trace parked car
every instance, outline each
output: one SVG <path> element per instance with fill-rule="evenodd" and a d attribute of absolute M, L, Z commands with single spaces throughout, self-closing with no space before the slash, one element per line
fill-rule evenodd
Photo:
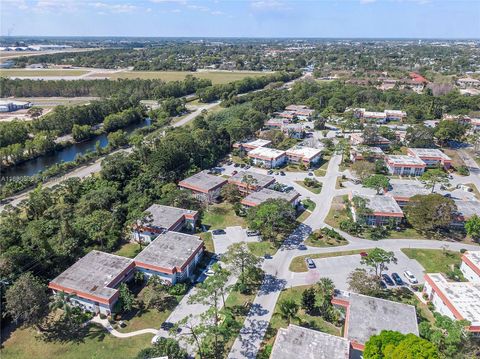
<path fill-rule="evenodd" d="M 205 270 L 205 274 L 206 276 L 210 276 L 214 275 L 215 272 L 214 271 L 211 267 L 210 270 L 209 268 L 206 272 Z"/>
<path fill-rule="evenodd" d="M 265 254 L 264 257 L 266 259 L 270 259 L 273 257 L 269 254 Z"/>
<path fill-rule="evenodd" d="M 368 253 L 363 251 L 361 253 L 360 251 L 360 256 L 363 257 L 367 257 L 368 255 Z"/>
<path fill-rule="evenodd" d="M 316 266 L 314 262 L 311 258 L 306 258 L 305 260 L 307 264 L 308 268 L 312 269 L 315 268 L 316 268 Z"/>
<path fill-rule="evenodd" d="M 308 176 L 312 176 L 315 174 L 312 172 L 308 172 Z"/>
<path fill-rule="evenodd" d="M 279 175 L 280 174 L 277 170 L 277 172 L 275 172 L 275 175 Z"/>
<path fill-rule="evenodd" d="M 233 171 L 232 172 L 232 176 L 238 173 L 239 172 L 235 170 Z"/>
<path fill-rule="evenodd" d="M 221 229 L 215 229 L 217 230 L 213 230 L 212 233 L 215 235 L 221 235 L 226 234 L 225 230 Z"/>
<path fill-rule="evenodd" d="M 418 282 L 418 281 L 414 275 L 409 271 L 407 270 L 403 272 L 404 275 L 411 284 L 417 284 Z"/>
<path fill-rule="evenodd" d="M 236 164 L 235 162 L 234 167 L 238 167 L 241 165 L 237 163 Z"/>
<path fill-rule="evenodd" d="M 247 230 L 246 232 L 247 236 L 256 236 L 260 235 L 259 231 L 253 230 Z"/>
<path fill-rule="evenodd" d="M 250 165 L 246 165 L 245 168 L 246 169 L 248 169 L 252 167 Z"/>
<path fill-rule="evenodd" d="M 449 198 L 451 198 L 452 197 L 450 193 L 448 193 L 444 195 L 444 197 Z"/>
<path fill-rule="evenodd" d="M 393 279 L 395 283 L 396 284 L 400 286 L 405 284 L 404 283 L 400 276 L 399 277 L 398 273 L 392 273 L 391 276 Z"/>
<path fill-rule="evenodd" d="M 285 188 L 285 192 L 288 192 L 295 189 L 294 188 L 293 186 L 289 186 Z"/>
<path fill-rule="evenodd" d="M 285 176 L 286 175 L 284 171 L 280 171 L 280 175 L 283 176 Z"/>
<path fill-rule="evenodd" d="M 267 173 L 269 175 L 271 175 L 275 172 L 273 170 L 269 170 Z"/>
<path fill-rule="evenodd" d="M 297 249 L 301 250 L 305 250 L 308 248 L 304 245 L 306 244 L 299 244 L 297 248 Z"/>
<path fill-rule="evenodd" d="M 395 284 L 394 282 L 389 275 L 384 273 L 383 275 L 382 273 L 382 278 L 385 283 L 391 286 L 394 286 Z"/>
<path fill-rule="evenodd" d="M 243 163 L 241 164 L 240 165 L 241 168 L 245 168 L 246 164 Z"/>
<path fill-rule="evenodd" d="M 387 287 L 386 283 L 382 280 L 381 281 L 380 279 L 379 284 L 382 289 L 387 289 Z"/>

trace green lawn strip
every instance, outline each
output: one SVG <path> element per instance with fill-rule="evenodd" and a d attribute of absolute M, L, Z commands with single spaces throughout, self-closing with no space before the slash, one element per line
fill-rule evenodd
<path fill-rule="evenodd" d="M 287 328 L 289 324 L 278 316 L 279 308 L 279 303 L 284 300 L 294 300 L 300 307 L 303 290 L 316 285 L 306 285 L 304 286 L 299 286 L 285 289 L 281 292 L 275 308 L 274 313 L 270 322 L 268 329 L 261 346 L 263 348 L 268 345 L 273 345 L 277 332 L 279 328 Z M 305 325 L 312 329 L 318 330 L 332 335 L 341 336 L 341 328 L 338 327 L 326 321 L 319 316 L 315 316 L 308 314 L 301 308 L 298 313 L 298 319 L 293 320 L 291 324 L 301 325 Z"/>
<path fill-rule="evenodd" d="M 75 69 L 37 69 L 33 70 L 25 69 L 0 69 L 0 76 L 9 77 L 13 76 L 24 77 L 37 77 L 60 76 L 78 76 L 86 74 L 88 72 L 87 70 Z"/>
<path fill-rule="evenodd" d="M 141 250 L 142 249 L 138 243 L 129 242 L 124 244 L 113 254 L 129 258 L 134 258 Z"/>
<path fill-rule="evenodd" d="M 326 174 L 330 158 L 329 156 L 326 156 L 322 158 L 318 164 L 319 167 L 315 170 L 314 171 L 315 176 L 322 177 Z"/>
<path fill-rule="evenodd" d="M 301 201 L 304 208 L 310 211 L 313 211 L 315 209 L 316 205 L 316 203 L 310 199 L 308 198 L 306 198 Z"/>
<path fill-rule="evenodd" d="M 266 254 L 274 255 L 278 249 L 273 243 L 266 241 L 263 241 L 259 242 L 248 242 L 247 245 L 250 251 L 255 255 L 259 257 L 263 257 Z"/>
<path fill-rule="evenodd" d="M 430 239 L 413 228 L 406 228 L 398 231 L 394 230 L 389 231 L 388 238 L 393 239 Z"/>
<path fill-rule="evenodd" d="M 302 211 L 304 212 L 299 213 L 301 214 L 296 218 L 297 222 L 302 223 L 311 215 L 311 211 L 307 210 Z"/>
<path fill-rule="evenodd" d="M 315 194 L 319 194 L 321 192 L 322 188 L 322 186 L 318 187 L 310 187 L 306 185 L 305 185 L 304 181 L 295 181 L 295 183 L 296 183 L 309 191 Z"/>
<path fill-rule="evenodd" d="M 213 253 L 214 253 L 214 246 L 211 232 L 203 232 L 198 234 L 197 234 L 204 242 L 205 247 L 206 251 Z"/>
<path fill-rule="evenodd" d="M 204 212 L 202 220 L 202 224 L 207 226 L 210 229 L 224 229 L 231 226 L 240 226 L 245 227 L 245 219 L 236 215 L 231 204 L 225 202 L 218 204 L 210 205 L 208 209 Z"/>
<path fill-rule="evenodd" d="M 141 335 L 129 338 L 117 338 L 108 333 L 104 328 L 93 324 L 86 328 L 86 336 L 80 340 L 49 342 L 44 341 L 38 338 L 38 333 L 33 329 L 16 329 L 3 344 L 1 355 L 2 359 L 56 358 L 69 359 L 102 358 L 134 358 L 140 350 L 151 346 L 152 334 Z"/>
<path fill-rule="evenodd" d="M 424 268 L 426 272 L 435 273 L 445 273 L 451 271 L 453 266 L 461 264 L 461 259 L 462 253 L 453 251 L 438 249 L 422 249 L 404 248 L 400 250 L 410 258 L 418 261 Z"/>
<path fill-rule="evenodd" d="M 307 257 L 314 259 L 342 256 L 358 254 L 361 252 L 365 252 L 369 253 L 372 249 L 359 249 L 357 250 L 353 250 L 333 252 L 312 254 L 294 257 L 289 267 L 290 271 L 295 272 L 305 272 L 308 270 L 305 261 Z"/>

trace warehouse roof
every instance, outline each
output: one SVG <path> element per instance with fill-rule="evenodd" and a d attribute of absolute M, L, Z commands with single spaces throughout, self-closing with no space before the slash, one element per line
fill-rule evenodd
<path fill-rule="evenodd" d="M 256 157 L 267 159 L 275 159 L 284 155 L 285 155 L 285 151 L 283 151 L 276 149 L 264 147 L 259 147 L 254 149 L 247 154 L 249 155 L 247 156 Z"/>
<path fill-rule="evenodd" d="M 281 192 L 265 188 L 264 188 L 259 191 L 251 193 L 247 196 L 241 201 L 242 204 L 253 207 L 259 205 L 264 202 L 270 199 L 283 199 L 289 202 L 293 202 L 297 198 L 300 196 L 299 193 L 293 190 L 289 192 Z"/>
<path fill-rule="evenodd" d="M 240 171 L 228 179 L 229 183 L 246 184 L 247 182 L 246 178 L 250 178 L 250 185 L 254 187 L 265 187 L 275 181 L 274 177 L 255 172 L 249 171 Z"/>
<path fill-rule="evenodd" d="M 179 182 L 179 186 L 182 187 L 202 192 L 207 192 L 225 184 L 227 181 L 225 178 L 209 174 L 205 170 L 198 173 Z"/>
<path fill-rule="evenodd" d="M 373 213 L 373 214 L 386 216 L 390 215 L 395 216 L 403 216 L 403 212 L 400 207 L 397 203 L 392 197 L 381 195 L 370 195 L 360 194 L 356 192 L 352 192 L 352 197 L 360 197 L 366 200 L 366 207 L 370 209 Z"/>
<path fill-rule="evenodd" d="M 181 220 L 186 216 L 191 218 L 195 217 L 198 213 L 197 211 L 155 204 L 154 204 L 145 210 L 152 215 L 151 216 L 152 222 L 147 224 L 150 225 L 161 228 L 169 229 L 173 227 Z"/>

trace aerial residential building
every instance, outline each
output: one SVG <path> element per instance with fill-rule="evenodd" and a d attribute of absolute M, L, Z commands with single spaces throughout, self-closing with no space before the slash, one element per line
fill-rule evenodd
<path fill-rule="evenodd" d="M 404 155 L 387 155 L 385 158 L 385 163 L 388 170 L 390 174 L 408 176 L 419 176 L 423 174 L 425 170 L 426 166 L 425 162 L 418 158 L 410 156 Z"/>
<path fill-rule="evenodd" d="M 404 216 L 402 209 L 392 197 L 381 195 L 366 195 L 353 192 L 348 195 L 351 203 L 351 210 L 353 218 L 356 222 L 361 219 L 368 225 L 373 226 L 386 225 L 392 223 L 399 224 Z M 360 197 L 365 203 L 365 207 L 368 211 L 368 213 L 364 214 L 359 213 L 359 208 L 356 208 L 354 197 Z"/>
<path fill-rule="evenodd" d="M 389 121 L 393 121 L 396 120 L 401 121 L 407 116 L 406 112 L 398 110 L 385 110 L 382 112 L 372 111 L 368 111 L 363 108 L 354 109 L 354 115 L 358 118 L 379 123 L 385 123 Z"/>
<path fill-rule="evenodd" d="M 171 231 L 180 231 L 185 228 L 192 231 L 195 228 L 198 217 L 198 212 L 190 210 L 168 206 L 154 204 L 146 209 L 147 217 L 143 220 L 138 222 L 134 227 L 132 234 L 134 240 L 138 242 L 143 242 L 147 243 L 166 230 Z"/>
<path fill-rule="evenodd" d="M 321 158 L 321 154 L 322 150 L 320 149 L 309 147 L 299 146 L 297 145 L 287 150 L 286 153 L 287 158 L 290 163 L 302 164 L 309 167 L 317 163 Z"/>
<path fill-rule="evenodd" d="M 225 178 L 209 174 L 205 170 L 198 173 L 179 182 L 179 187 L 183 189 L 187 190 L 191 192 L 193 196 L 203 201 L 212 202 L 216 200 L 220 195 L 221 188 L 228 182 Z"/>
<path fill-rule="evenodd" d="M 251 141 L 242 143 L 240 142 L 235 143 L 232 147 L 243 150 L 246 152 L 262 147 L 267 146 L 271 144 L 271 141 L 263 139 L 258 139 Z"/>
<path fill-rule="evenodd" d="M 480 283 L 480 251 L 468 251 L 463 254 L 462 258 L 462 262 L 460 266 L 460 270 L 461 270 L 464 276 L 468 281 L 473 282 Z"/>
<path fill-rule="evenodd" d="M 134 260 L 111 254 L 93 250 L 79 260 L 50 282 L 49 287 L 56 294 L 63 292 L 72 296 L 68 300 L 70 305 L 74 306 L 78 306 L 84 310 L 96 313 L 101 313 L 107 315 L 111 314 L 118 299 L 119 295 L 118 287 L 123 282 L 127 281 L 132 278 L 135 265 Z"/>
<path fill-rule="evenodd" d="M 448 169 L 451 167 L 452 159 L 444 153 L 438 149 L 424 148 L 408 148 L 407 151 L 408 155 L 415 157 L 422 160 L 426 165 L 428 167 L 442 166 L 443 168 Z"/>
<path fill-rule="evenodd" d="M 382 159 L 385 155 L 383 151 L 380 147 L 373 147 L 365 146 L 359 145 L 361 146 L 352 146 L 350 150 L 350 160 L 354 162 L 359 160 Z"/>
<path fill-rule="evenodd" d="M 135 265 L 137 270 L 143 273 L 148 277 L 155 275 L 167 283 L 176 284 L 174 283 L 185 281 L 193 276 L 195 268 L 203 255 L 204 247 L 203 242 L 199 237 L 177 232 L 169 231 L 161 234 L 139 253 L 134 259 Z"/>
<path fill-rule="evenodd" d="M 363 134 L 359 133 L 352 133 L 350 136 L 350 144 L 355 146 L 358 145 L 364 145 L 380 147 L 381 149 L 385 149 L 389 147 L 391 143 L 388 139 L 382 136 L 378 136 L 372 140 L 367 143 L 363 143 L 365 142 L 363 136 Z"/>
<path fill-rule="evenodd" d="M 371 336 L 380 334 L 381 331 L 386 330 L 398 331 L 403 334 L 411 334 L 419 335 L 416 311 L 414 306 L 373 297 L 347 292 L 337 290 L 332 300 L 332 304 L 345 308 L 346 310 L 344 332 L 344 337 L 349 340 L 353 349 L 363 351 L 366 343 Z"/>
<path fill-rule="evenodd" d="M 300 194 L 293 190 L 289 192 L 281 192 L 273 190 L 266 188 L 264 188 L 259 191 L 251 193 L 243 199 L 242 198 L 241 204 L 247 207 L 254 207 L 259 205 L 270 199 L 283 199 L 287 201 L 296 207 L 298 205 L 299 201 Z"/>
<path fill-rule="evenodd" d="M 431 193 L 430 189 L 425 188 L 425 186 L 420 183 L 413 181 L 405 182 L 399 183 L 395 182 L 391 182 L 389 187 L 386 192 L 385 195 L 392 197 L 398 204 L 401 208 L 408 204 L 411 198 L 416 195 L 427 195 Z"/>
<path fill-rule="evenodd" d="M 294 120 L 296 117 L 295 113 L 292 111 L 284 111 L 279 113 L 278 112 L 277 116 L 282 118 L 290 120 Z"/>
<path fill-rule="evenodd" d="M 286 124 L 281 127 L 281 131 L 287 136 L 290 138 L 299 139 L 303 139 L 305 136 L 305 130 L 302 124 L 295 124 L 291 123 L 293 124 Z"/>
<path fill-rule="evenodd" d="M 311 109 L 304 105 L 290 105 L 285 108 L 285 110 L 294 114 L 298 119 L 303 120 L 307 120 L 313 115 L 314 111 L 314 110 Z"/>
<path fill-rule="evenodd" d="M 387 121 L 402 121 L 407 115 L 408 114 L 404 111 L 398 110 L 384 110 L 384 111 L 386 118 Z"/>
<path fill-rule="evenodd" d="M 315 330 L 294 325 L 289 324 L 288 328 L 279 328 L 270 356 L 271 359 L 290 359 L 294 358 L 311 359 L 349 359 L 350 355 L 350 341 L 344 338 L 328 334 Z"/>
<path fill-rule="evenodd" d="M 281 118 L 270 118 L 265 124 L 265 126 L 271 129 L 280 129 L 285 125 L 289 124 L 291 122 L 287 119 Z"/>
<path fill-rule="evenodd" d="M 271 176 L 249 171 L 240 171 L 228 179 L 228 183 L 233 184 L 237 186 L 240 192 L 245 193 L 249 193 L 253 191 L 257 191 L 263 188 L 267 187 L 275 182 L 275 178 Z"/>
<path fill-rule="evenodd" d="M 480 332 L 480 282 L 456 282 L 448 281 L 441 273 L 429 273 L 425 275 L 425 283 L 423 291 L 428 297 L 428 299 L 433 305 L 436 311 L 443 315 L 447 316 L 452 319 L 461 320 L 468 320 L 470 324 L 467 329 L 478 336 Z"/>
<path fill-rule="evenodd" d="M 410 72 L 409 75 L 412 81 L 414 81 L 416 83 L 420 83 L 424 84 L 428 83 L 428 80 L 424 77 L 421 75 L 415 72 Z"/>
<path fill-rule="evenodd" d="M 457 83 L 460 88 L 475 88 L 480 87 L 480 81 L 476 79 L 472 78 L 461 78 L 457 80 Z"/>
<path fill-rule="evenodd" d="M 480 215 L 480 201 L 476 200 L 454 200 L 457 209 L 456 213 L 454 217 L 455 218 L 451 225 L 457 227 L 463 227 L 466 221 L 475 215 Z"/>
<path fill-rule="evenodd" d="M 255 149 L 248 152 L 248 157 L 252 160 L 254 165 L 266 168 L 275 168 L 284 165 L 287 159 L 285 151 L 264 147 L 260 147 Z"/>

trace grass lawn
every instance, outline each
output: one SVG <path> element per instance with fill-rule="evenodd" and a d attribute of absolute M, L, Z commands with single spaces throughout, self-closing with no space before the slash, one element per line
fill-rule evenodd
<path fill-rule="evenodd" d="M 333 198 L 331 207 L 329 212 L 326 217 L 325 222 L 332 227 L 338 228 L 341 221 L 348 219 L 348 211 L 343 203 L 343 196 L 337 196 Z"/>
<path fill-rule="evenodd" d="M 307 285 L 305 286 L 300 286 L 286 289 L 281 292 L 266 334 L 262 346 L 263 348 L 267 345 L 273 345 L 277 332 L 279 328 L 288 328 L 288 323 L 277 314 L 279 311 L 279 303 L 284 300 L 294 300 L 301 307 L 301 300 L 303 291 L 313 285 Z M 291 324 L 302 325 L 306 326 L 312 329 L 318 330 L 332 335 L 341 336 L 341 328 L 329 323 L 319 316 L 314 316 L 307 313 L 301 308 L 298 313 L 298 319 L 293 320 Z"/>
<path fill-rule="evenodd" d="M 303 210 L 305 211 L 302 211 L 300 215 L 297 218 L 297 222 L 303 223 L 310 215 L 311 213 L 311 211 L 307 210 Z"/>
<path fill-rule="evenodd" d="M 89 71 L 78 69 L 31 69 L 33 70 L 25 69 L 2 69 L 0 72 L 0 76 L 7 77 L 38 77 L 61 76 L 78 76 L 86 74 Z"/>
<path fill-rule="evenodd" d="M 322 157 L 318 164 L 319 168 L 314 171 L 315 176 L 321 177 L 325 176 L 325 175 L 327 171 L 328 165 L 330 158 L 330 156 L 324 156 L 326 157 Z"/>
<path fill-rule="evenodd" d="M 324 258 L 351 255 L 358 254 L 361 252 L 368 252 L 372 249 L 360 249 L 358 250 L 352 250 L 335 252 L 327 253 L 322 253 L 307 255 L 300 256 L 293 258 L 292 262 L 291 262 L 289 267 L 290 271 L 297 272 L 305 272 L 308 270 L 304 259 L 308 257 L 313 259 Z"/>
<path fill-rule="evenodd" d="M 465 166 L 465 162 L 461 159 L 458 153 L 458 151 L 446 148 L 442 148 L 442 151 L 452 159 L 452 165 L 454 168 L 458 168 L 462 166 Z"/>
<path fill-rule="evenodd" d="M 224 202 L 223 203 L 210 205 L 203 215 L 202 224 L 207 226 L 210 229 L 224 229 L 230 226 L 240 226 L 245 227 L 245 219 L 236 215 L 231 204 Z"/>
<path fill-rule="evenodd" d="M 394 239 L 429 239 L 423 235 L 413 228 L 406 228 L 399 231 L 394 230 L 390 230 L 387 238 Z"/>
<path fill-rule="evenodd" d="M 203 240 L 205 245 L 205 249 L 209 252 L 214 253 L 214 247 L 213 243 L 212 234 L 211 232 L 203 232 L 198 234 L 202 239 Z"/>
<path fill-rule="evenodd" d="M 133 79 L 137 78 L 144 79 L 160 79 L 167 82 L 172 81 L 181 81 L 189 74 L 200 79 L 207 79 L 211 80 L 213 84 L 223 84 L 242 79 L 246 77 L 257 77 L 266 75 L 267 73 L 262 72 L 240 71 L 216 71 L 194 72 L 170 71 L 124 71 L 110 74 L 106 73 L 100 74 L 102 77 L 106 75 L 111 79 Z"/>
<path fill-rule="evenodd" d="M 348 244 L 348 241 L 345 239 L 340 239 L 334 238 L 322 233 L 321 232 L 320 230 L 316 230 L 308 236 L 305 242 L 306 245 L 316 247 L 329 247 L 340 246 Z"/>
<path fill-rule="evenodd" d="M 268 241 L 262 241 L 260 242 L 248 242 L 247 245 L 250 251 L 255 255 L 259 257 L 262 257 L 266 254 L 274 255 L 278 249 L 275 245 L 275 244 Z"/>
<path fill-rule="evenodd" d="M 37 334 L 35 330 L 31 329 L 18 329 L 14 331 L 8 339 L 6 339 L 0 355 L 2 359 L 56 358 L 68 359 L 121 358 L 133 358 L 140 350 L 151 346 L 152 333 L 128 338 L 116 338 L 109 334 L 105 329 L 95 325 L 91 325 L 87 330 L 85 337 L 81 339 L 77 338 L 77 342 L 46 342 L 37 338 Z"/>
<path fill-rule="evenodd" d="M 304 181 L 296 181 L 294 182 L 306 189 L 315 194 L 319 194 L 321 192 L 322 188 L 321 184 L 320 187 L 310 187 L 306 185 L 305 185 Z"/>
<path fill-rule="evenodd" d="M 130 242 L 123 244 L 120 249 L 115 252 L 114 254 L 125 257 L 129 258 L 133 258 L 141 251 L 140 247 L 138 243 L 133 243 Z M 144 248 L 143 246 L 142 249 Z"/>
<path fill-rule="evenodd" d="M 301 201 L 304 208 L 310 211 L 313 211 L 315 209 L 316 205 L 316 203 L 310 199 L 308 198 Z"/>
<path fill-rule="evenodd" d="M 452 251 L 436 249 L 418 249 L 402 248 L 402 252 L 408 256 L 409 258 L 417 260 L 424 268 L 426 272 L 441 273 L 445 273 L 451 270 L 453 265 L 457 265 L 460 264 L 462 254 L 458 252 Z"/>

